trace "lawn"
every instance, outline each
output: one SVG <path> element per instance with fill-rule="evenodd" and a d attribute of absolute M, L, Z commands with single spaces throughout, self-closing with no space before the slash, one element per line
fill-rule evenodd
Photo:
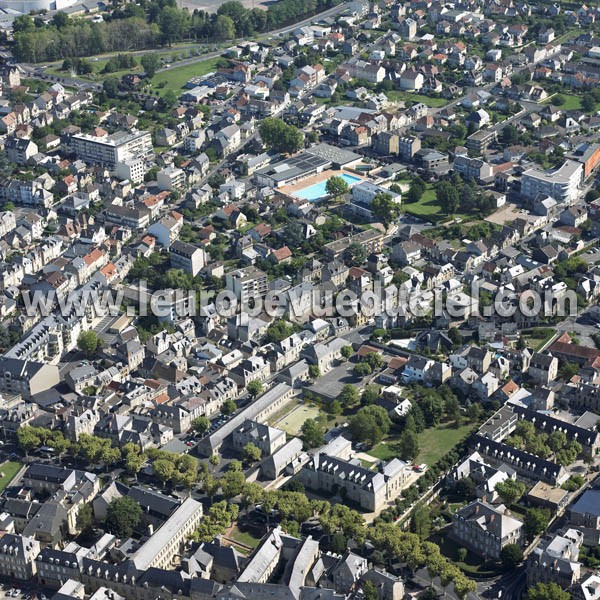
<path fill-rule="evenodd" d="M 315 405 L 298 404 L 294 406 L 284 415 L 280 419 L 273 423 L 274 426 L 285 431 L 291 436 L 297 436 L 300 434 L 301 428 L 304 422 L 309 419 L 315 419 L 320 415 L 321 411 L 319 407 Z"/>
<path fill-rule="evenodd" d="M 179 67 L 174 68 L 155 74 L 151 81 L 152 87 L 159 90 L 161 95 L 169 89 L 174 91 L 179 95 L 183 87 L 192 77 L 205 75 L 217 70 L 217 63 L 221 57 L 214 58 Z"/>
<path fill-rule="evenodd" d="M 536 328 L 526 329 L 522 331 L 522 337 L 529 347 L 537 351 L 541 350 L 545 344 L 549 341 L 556 332 L 556 329 L 540 327 Z"/>
<path fill-rule="evenodd" d="M 18 472 L 22 466 L 21 463 L 15 462 L 7 462 L 0 466 L 0 472 L 2 475 L 0 478 L 0 492 L 4 490 L 12 480 Z"/>
<path fill-rule="evenodd" d="M 575 110 L 581 110 L 581 97 L 574 94 L 559 93 L 559 95 L 565 98 L 565 102 L 561 105 L 556 107 L 562 110 L 566 111 Z M 553 104 L 554 96 L 553 96 L 543 102 L 543 104 Z"/>
<path fill-rule="evenodd" d="M 253 549 L 257 547 L 260 541 L 260 539 L 254 537 L 248 532 L 241 531 L 236 524 L 231 530 L 227 536 L 228 539 L 243 545 L 249 548 Z M 241 551 L 243 549 L 237 548 Z"/>
<path fill-rule="evenodd" d="M 428 183 L 425 191 L 419 201 L 415 203 L 407 204 L 402 205 L 405 212 L 420 217 L 427 217 L 437 219 L 442 217 L 441 208 L 437 201 L 435 192 L 433 188 L 432 184 Z"/>
<path fill-rule="evenodd" d="M 385 92 L 389 100 L 395 102 L 401 101 L 406 102 L 410 101 L 415 102 L 422 103 L 429 107 L 435 108 L 445 106 L 449 101 L 444 98 L 434 98 L 425 95 L 396 90 Z"/>
<path fill-rule="evenodd" d="M 475 425 L 471 424 L 454 427 L 452 423 L 448 424 L 446 423 L 438 426 L 432 429 L 427 429 L 420 433 L 418 437 L 420 452 L 415 462 L 429 465 L 433 465 L 445 455 L 462 440 L 468 436 L 474 429 Z"/>
<path fill-rule="evenodd" d="M 468 575 L 472 577 L 491 577 L 497 575 L 498 572 L 493 565 L 486 564 L 481 558 L 472 552 L 468 551 L 464 562 L 459 560 L 458 551 L 461 546 L 456 542 L 447 536 L 447 529 L 433 535 L 430 540 L 439 545 L 443 555 L 447 557 L 458 567 Z"/>
<path fill-rule="evenodd" d="M 452 423 L 443 423 L 434 428 L 430 428 L 425 430 L 418 435 L 418 440 L 420 451 L 414 463 L 432 465 L 438 461 L 462 440 L 472 432 L 475 427 L 472 423 L 455 428 Z M 398 438 L 389 438 L 367 451 L 367 454 L 383 461 L 388 461 L 399 456 L 398 442 Z"/>

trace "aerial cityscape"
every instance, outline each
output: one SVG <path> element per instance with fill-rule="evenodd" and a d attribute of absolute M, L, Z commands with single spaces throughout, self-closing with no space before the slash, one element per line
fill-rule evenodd
<path fill-rule="evenodd" d="M 400 600 L 407 599 L 600 600 L 600 5 L 526 0 L 0 0 L 0 600 Z"/>

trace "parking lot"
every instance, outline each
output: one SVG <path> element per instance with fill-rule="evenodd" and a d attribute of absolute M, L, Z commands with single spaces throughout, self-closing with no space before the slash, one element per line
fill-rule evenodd
<path fill-rule="evenodd" d="M 7 598 L 11 598 L 15 600 L 48 600 L 47 596 L 40 592 L 32 590 L 30 585 L 28 589 L 10 586 L 7 582 L 6 584 L 0 584 L 0 600 Z"/>

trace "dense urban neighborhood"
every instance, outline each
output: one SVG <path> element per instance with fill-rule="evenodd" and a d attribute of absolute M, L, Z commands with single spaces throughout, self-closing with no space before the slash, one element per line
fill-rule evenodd
<path fill-rule="evenodd" d="M 0 600 L 383 600 L 422 599 L 600 600 L 600 6 L 543 0 L 351 0 L 206 1 L 0 0 Z"/>

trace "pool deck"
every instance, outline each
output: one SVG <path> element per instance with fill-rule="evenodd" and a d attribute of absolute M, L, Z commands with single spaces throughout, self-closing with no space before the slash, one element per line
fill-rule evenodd
<path fill-rule="evenodd" d="M 297 192 L 313 185 L 329 179 L 330 177 L 335 176 L 348 175 L 364 181 L 366 178 L 358 174 L 353 171 L 352 172 L 344 170 L 334 170 L 330 169 L 314 175 L 296 182 L 296 183 L 278 188 L 278 191 L 288 196 L 295 197 Z"/>

